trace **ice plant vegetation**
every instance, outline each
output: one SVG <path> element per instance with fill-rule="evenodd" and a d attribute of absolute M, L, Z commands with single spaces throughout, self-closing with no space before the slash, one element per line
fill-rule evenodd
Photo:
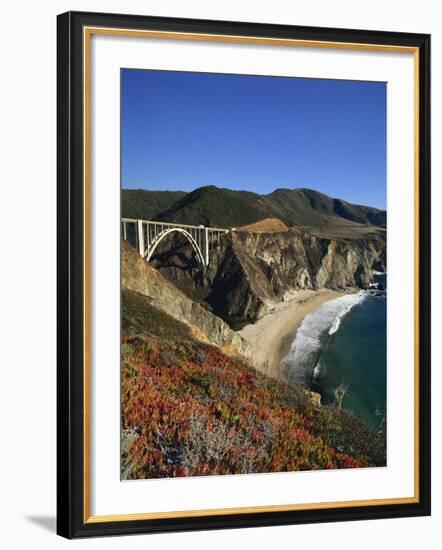
<path fill-rule="evenodd" d="M 385 448 L 382 439 L 355 416 L 333 407 L 318 406 L 307 391 L 300 387 L 277 381 L 258 372 L 242 358 L 229 356 L 217 347 L 196 340 L 188 327 L 152 306 L 146 297 L 128 290 L 122 290 L 122 478 L 127 479 L 272 472 L 376 466 L 385 465 Z"/>

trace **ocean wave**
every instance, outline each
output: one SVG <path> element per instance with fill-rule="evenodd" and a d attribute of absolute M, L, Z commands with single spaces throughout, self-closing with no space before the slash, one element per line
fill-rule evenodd
<path fill-rule="evenodd" d="M 318 379 L 324 375 L 325 370 L 319 360 L 313 370 L 313 377 L 312 375 L 313 380 L 317 380 Z"/>
<path fill-rule="evenodd" d="M 309 386 L 313 374 L 319 375 L 320 369 L 319 367 L 317 373 L 313 373 L 313 369 L 317 366 L 317 361 L 321 348 L 327 337 L 337 332 L 343 319 L 354 306 L 362 302 L 367 295 L 365 291 L 360 291 L 354 294 L 349 294 L 324 303 L 316 310 L 305 317 L 297 331 L 289 353 L 283 360 L 282 366 L 289 380 L 301 384 Z"/>
<path fill-rule="evenodd" d="M 328 332 L 329 335 L 336 333 L 340 326 L 343 318 L 353 307 L 363 301 L 366 296 L 366 292 L 361 291 L 356 294 L 354 300 L 345 307 L 338 313 L 331 326 Z"/>

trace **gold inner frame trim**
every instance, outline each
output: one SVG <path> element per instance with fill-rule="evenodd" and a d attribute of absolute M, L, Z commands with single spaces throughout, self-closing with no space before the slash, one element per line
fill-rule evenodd
<path fill-rule="evenodd" d="M 263 37 L 249 37 L 230 35 L 107 28 L 108 27 L 85 27 L 83 31 L 84 101 L 84 201 L 83 205 L 84 213 L 84 396 L 84 523 L 94 523 L 162 519 L 201 517 L 221 515 L 346 508 L 357 506 L 371 506 L 419 503 L 419 207 L 419 51 L 418 47 L 343 42 L 317 41 Z M 90 485 L 90 340 L 90 157 L 90 96 L 91 64 L 90 53 L 91 37 L 95 35 L 202 41 L 240 43 L 294 47 L 325 48 L 379 52 L 402 53 L 412 53 L 414 64 L 414 252 L 414 454 L 414 495 L 410 497 L 311 503 L 191 510 L 95 516 L 91 516 L 90 503 L 91 496 Z"/>

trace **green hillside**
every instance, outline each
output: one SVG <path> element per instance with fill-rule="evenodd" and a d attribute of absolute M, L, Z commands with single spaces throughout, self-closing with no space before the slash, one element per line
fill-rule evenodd
<path fill-rule="evenodd" d="M 123 191 L 123 215 L 127 217 L 151 219 L 181 223 L 198 224 L 222 227 L 235 227 L 254 223 L 267 218 L 278 218 L 288 226 L 323 227 L 345 221 L 382 226 L 386 225 L 386 212 L 375 208 L 351 204 L 339 199 L 335 199 L 316 191 L 307 189 L 277 189 L 266 196 L 246 191 L 238 191 L 210 186 L 205 186 L 186 194 L 182 192 Z"/>
<path fill-rule="evenodd" d="M 341 218 L 358 223 L 369 224 L 381 226 L 386 226 L 386 212 L 372 207 L 351 204 L 340 199 L 336 199 L 314 190 L 301 188 L 297 189 L 278 189 L 266 196 L 283 214 L 287 220 L 291 220 L 291 225 L 306 225 L 310 226 L 321 225 L 327 225 L 330 221 L 330 216 Z M 285 220 L 281 215 L 280 219 Z"/>
<path fill-rule="evenodd" d="M 159 220 L 167 220 L 184 223 L 199 224 L 222 227 L 228 227 L 249 224 L 270 217 L 278 217 L 279 212 L 266 197 L 252 192 L 223 189 L 212 186 L 208 186 L 199 188 L 183 197 L 168 209 L 157 216 Z"/>
<path fill-rule="evenodd" d="M 122 217 L 126 218 L 141 219 L 151 219 L 168 208 L 187 193 L 180 191 L 152 191 L 140 189 L 134 190 L 122 190 Z"/>

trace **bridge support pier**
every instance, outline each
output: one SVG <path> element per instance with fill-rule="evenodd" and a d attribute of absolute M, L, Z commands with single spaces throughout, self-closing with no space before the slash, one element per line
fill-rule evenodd
<path fill-rule="evenodd" d="M 143 225 L 142 220 L 138 219 L 137 222 L 138 240 L 138 244 L 139 254 L 144 258 L 145 254 L 143 253 L 145 252 L 144 239 Z"/>
<path fill-rule="evenodd" d="M 204 227 L 203 232 L 202 245 L 203 251 L 204 265 L 205 269 L 208 266 L 209 262 L 209 232 L 207 227 Z"/>

